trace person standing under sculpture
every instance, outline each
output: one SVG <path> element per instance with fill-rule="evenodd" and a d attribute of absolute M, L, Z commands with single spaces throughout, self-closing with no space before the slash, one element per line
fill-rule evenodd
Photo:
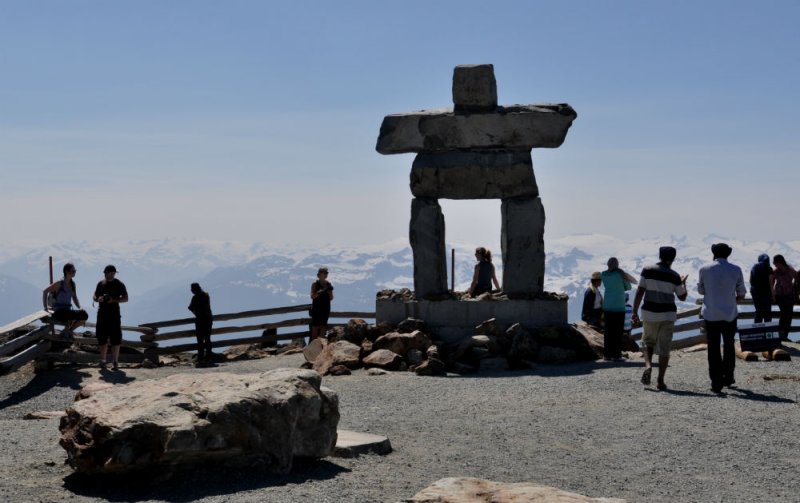
<path fill-rule="evenodd" d="M 603 301 L 603 308 L 605 328 L 604 335 L 604 361 L 621 359 L 621 348 L 624 326 L 626 306 L 625 297 L 625 292 L 631 290 L 631 285 L 636 283 L 635 279 L 619 267 L 619 260 L 615 257 L 611 257 L 607 262 L 607 270 L 601 273 L 602 282 L 605 294 Z"/>
<path fill-rule="evenodd" d="M 195 331 L 198 345 L 196 367 L 202 367 L 215 366 L 212 358 L 211 333 L 213 321 L 213 316 L 210 304 L 210 295 L 202 289 L 198 283 L 192 283 L 190 289 L 193 295 L 188 308 L 195 316 Z"/>
<path fill-rule="evenodd" d="M 104 270 L 104 279 L 97 284 L 93 298 L 98 304 L 96 335 L 98 340 L 100 355 L 100 360 L 99 364 L 101 368 L 106 368 L 108 344 L 111 343 L 113 369 L 117 370 L 122 337 L 120 304 L 128 301 L 128 295 L 125 285 L 115 277 L 117 271 L 114 265 L 107 265 Z"/>
<path fill-rule="evenodd" d="M 686 276 L 682 277 L 670 267 L 676 258 L 676 248 L 668 246 L 664 246 L 659 249 L 659 263 L 643 268 L 634 302 L 632 320 L 636 324 L 639 320 L 638 312 L 641 304 L 642 310 L 643 335 L 642 337 L 645 368 L 641 378 L 642 384 L 649 385 L 651 380 L 653 354 L 657 354 L 659 358 L 657 390 L 667 390 L 664 378 L 668 367 L 675 322 L 677 318 L 677 307 L 675 303 L 675 297 L 682 301 L 687 299 Z"/>
<path fill-rule="evenodd" d="M 65 327 L 61 335 L 66 338 L 71 338 L 74 329 L 84 324 L 88 318 L 88 313 L 81 308 L 76 289 L 74 278 L 77 272 L 75 266 L 71 263 L 66 263 L 63 267 L 63 279 L 53 283 L 43 291 L 42 301 L 44 310 L 53 309 L 53 319 L 59 322 L 64 323 Z M 53 295 L 53 305 L 48 307 L 48 296 Z M 72 309 L 73 301 L 78 310 Z"/>
<path fill-rule="evenodd" d="M 783 255 L 778 254 L 773 257 L 774 269 L 772 279 L 772 301 L 778 305 L 780 311 L 779 322 L 779 331 L 781 339 L 788 340 L 788 336 L 792 323 L 793 309 L 795 298 L 795 280 L 797 276 L 797 272 L 787 263 Z"/>
<path fill-rule="evenodd" d="M 495 268 L 492 262 L 492 258 L 491 251 L 483 247 L 478 247 L 475 251 L 475 256 L 478 263 L 475 265 L 473 277 L 468 293 L 469 297 L 473 298 L 485 293 L 492 293 L 492 283 L 500 291 L 500 285 L 496 275 Z"/>
<path fill-rule="evenodd" d="M 327 267 L 322 267 L 318 270 L 317 279 L 311 286 L 310 296 L 312 300 L 311 317 L 311 334 L 309 340 L 313 340 L 317 338 L 323 338 L 326 334 L 329 315 L 333 298 L 333 292 L 334 288 L 331 283 L 327 281 L 328 271 Z"/>
<path fill-rule="evenodd" d="M 602 276 L 600 272 L 593 272 L 591 275 L 590 284 L 585 291 L 583 301 L 581 319 L 588 324 L 597 328 L 602 328 L 603 304 L 603 297 L 599 289 L 602 282 Z"/>
<path fill-rule="evenodd" d="M 759 255 L 757 263 L 751 268 L 750 277 L 750 290 L 755 312 L 754 319 L 754 323 L 768 322 L 772 322 L 772 292 L 773 270 L 770 264 L 770 258 L 765 252 Z"/>
<path fill-rule="evenodd" d="M 718 243 L 711 246 L 713 262 L 702 267 L 699 272 L 698 292 L 704 296 L 700 315 L 704 319 L 708 346 L 707 351 L 711 389 L 716 393 L 721 393 L 723 386 L 732 386 L 735 382 L 734 374 L 735 366 L 735 355 L 734 338 L 737 328 L 738 309 L 737 302 L 743 300 L 746 292 L 741 268 L 727 261 L 733 250 L 726 243 Z M 724 345 L 720 356 L 720 339 Z"/>

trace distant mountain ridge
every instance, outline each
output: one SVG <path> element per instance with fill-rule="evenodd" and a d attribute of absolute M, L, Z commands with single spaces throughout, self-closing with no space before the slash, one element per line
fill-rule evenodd
<path fill-rule="evenodd" d="M 79 298 L 92 317 L 91 295 L 105 265 L 112 262 L 120 270 L 118 277 L 128 285 L 131 301 L 123 307 L 124 323 L 138 323 L 191 316 L 186 308 L 190 299 L 189 284 L 196 280 L 211 294 L 214 311 L 218 313 L 308 303 L 309 290 L 319 266 L 328 266 L 335 289 L 334 309 L 373 311 L 375 292 L 383 289 L 413 287 L 413 256 L 405 239 L 399 239 L 388 243 L 367 246 L 277 247 L 262 243 L 166 240 L 95 244 L 87 242 L 63 243 L 47 247 L 7 249 L 0 257 L 0 325 L 39 309 L 41 302 L 41 291 L 47 283 L 47 262 L 49 255 L 55 258 L 55 278 L 61 277 L 61 267 L 66 260 L 76 263 Z M 658 246 L 669 244 L 679 249 L 674 268 L 680 273 L 689 275 L 689 305 L 697 298 L 696 281 L 698 268 L 711 260 L 710 244 L 724 240 L 734 248 L 730 261 L 741 266 L 747 282 L 750 267 L 760 253 L 783 254 L 790 264 L 800 264 L 800 241 L 762 241 L 748 242 L 711 235 L 701 239 L 678 237 L 625 240 L 598 234 L 587 234 L 547 240 L 545 289 L 570 295 L 569 313 L 571 321 L 579 318 L 580 300 L 592 271 L 602 271 L 609 256 L 617 256 L 622 268 L 635 275 L 646 265 L 657 261 Z M 474 244 L 447 244 L 456 250 L 456 289 L 465 290 L 471 280 Z M 499 250 L 495 250 L 498 277 L 503 277 Z"/>

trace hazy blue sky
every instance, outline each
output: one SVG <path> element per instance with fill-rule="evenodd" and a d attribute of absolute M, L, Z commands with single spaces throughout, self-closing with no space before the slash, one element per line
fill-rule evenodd
<path fill-rule="evenodd" d="M 407 235 L 410 201 L 408 176 L 413 155 L 381 156 L 374 149 L 381 120 L 386 114 L 451 105 L 451 73 L 456 64 L 493 63 L 500 103 L 567 102 L 579 115 L 561 149 L 534 151 L 534 166 L 548 218 L 548 237 L 595 231 L 621 237 L 718 234 L 745 239 L 798 239 L 796 194 L 800 188 L 799 1 L 401 1 L 58 1 L 0 1 L 0 232 L 5 241 L 179 237 L 293 242 L 373 243 Z M 498 241 L 499 202 L 445 202 L 449 241 Z"/>

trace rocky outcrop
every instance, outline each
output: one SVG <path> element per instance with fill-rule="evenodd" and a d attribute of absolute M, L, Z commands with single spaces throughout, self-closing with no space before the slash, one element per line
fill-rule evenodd
<path fill-rule="evenodd" d="M 69 464 L 79 473 L 124 473 L 155 468 L 160 470 L 211 462 L 234 466 L 261 466 L 272 471 L 287 473 L 291 468 L 294 457 L 319 458 L 330 455 L 336 442 L 336 428 L 339 420 L 338 399 L 334 392 L 320 386 L 321 378 L 318 373 L 306 370 L 280 369 L 259 374 L 197 373 L 176 374 L 163 379 L 132 382 L 128 384 L 96 389 L 70 406 L 60 424 L 61 445 L 67 452 Z"/>
<path fill-rule="evenodd" d="M 374 350 L 387 349 L 398 354 L 403 355 L 407 354 L 410 349 L 417 349 L 425 352 L 432 343 L 429 337 L 418 329 L 413 332 L 409 333 L 391 332 L 380 337 L 374 342 Z"/>
<path fill-rule="evenodd" d="M 403 500 L 403 503 L 517 503 L 523 502 L 530 503 L 625 503 L 625 500 L 612 498 L 594 498 L 558 489 L 553 487 L 530 483 L 505 483 L 473 478 L 446 478 L 438 481 L 418 493 L 410 499 Z"/>

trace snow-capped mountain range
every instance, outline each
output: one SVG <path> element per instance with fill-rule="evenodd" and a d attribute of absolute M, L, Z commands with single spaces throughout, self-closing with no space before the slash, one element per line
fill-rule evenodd
<path fill-rule="evenodd" d="M 63 262 L 70 261 L 76 265 L 78 292 L 83 306 L 94 316 L 91 295 L 105 265 L 112 262 L 119 270 L 118 277 L 127 285 L 131 300 L 123 309 L 123 323 L 130 324 L 191 316 L 186 307 L 190 299 L 189 284 L 197 280 L 211 295 L 214 312 L 220 313 L 308 303 L 310 287 L 319 266 L 328 266 L 335 289 L 334 309 L 373 311 L 375 292 L 383 289 L 413 287 L 413 265 L 411 251 L 405 238 L 373 246 L 276 247 L 265 243 L 169 240 L 105 243 L 78 242 L 36 247 L 17 246 L 5 248 L 0 254 L 0 325 L 38 310 L 41 305 L 41 292 L 48 282 L 48 256 L 54 257 L 55 278 L 60 278 Z M 734 249 L 730 261 L 741 266 L 747 279 L 749 269 L 760 253 L 783 254 L 791 265 L 800 264 L 800 241 L 744 241 L 711 235 L 701 239 L 678 237 L 625 240 L 603 235 L 591 234 L 545 240 L 547 253 L 545 287 L 547 291 L 567 293 L 570 297 L 569 312 L 571 321 L 579 318 L 581 299 L 592 271 L 602 271 L 609 256 L 617 256 L 622 268 L 635 275 L 646 265 L 657 261 L 658 246 L 669 244 L 679 249 L 673 269 L 689 276 L 689 306 L 697 298 L 696 283 L 698 268 L 711 260 L 710 245 L 724 240 Z M 474 244 L 447 244 L 456 250 L 456 289 L 465 290 L 471 279 Z M 502 278 L 499 250 L 495 250 L 498 277 Z"/>

